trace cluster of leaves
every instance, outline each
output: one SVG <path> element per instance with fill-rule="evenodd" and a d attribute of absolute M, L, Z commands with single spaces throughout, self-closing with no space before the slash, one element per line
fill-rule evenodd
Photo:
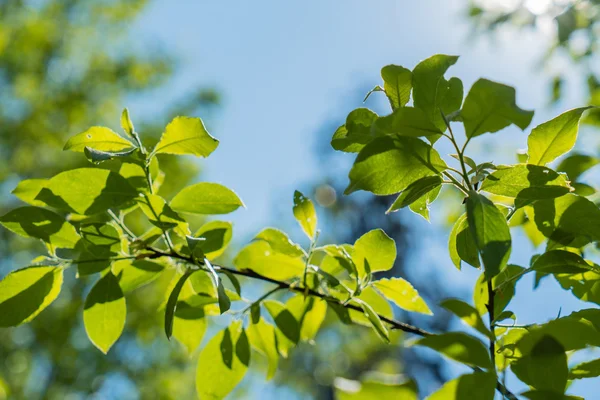
<path fill-rule="evenodd" d="M 593 187 L 579 181 L 581 175 L 598 163 L 597 157 L 581 154 L 569 154 L 554 170 L 546 166 L 567 153 L 575 146 L 580 119 L 588 107 L 570 110 L 532 129 L 528 137 L 528 148 L 520 163 L 512 165 L 495 165 L 488 161 L 479 163 L 466 154 L 468 143 L 480 135 L 497 132 L 512 125 L 526 130 L 534 114 L 516 105 L 514 88 L 485 79 L 475 82 L 463 100 L 463 86 L 459 78 L 444 78 L 449 67 L 458 61 L 454 56 L 436 55 L 421 62 L 412 70 L 391 64 L 382 69 L 383 86 L 377 86 L 370 92 L 384 92 L 391 106 L 392 114 L 381 116 L 366 108 L 359 108 L 349 114 L 345 123 L 334 133 L 331 144 L 337 150 L 358 154 L 350 171 L 346 193 L 363 190 L 379 195 L 398 195 L 387 211 L 392 212 L 407 207 L 428 220 L 430 204 L 437 198 L 443 185 L 451 186 L 463 193 L 465 212 L 456 221 L 449 235 L 449 256 L 459 270 L 464 263 L 483 271 L 474 288 L 473 305 L 457 299 L 447 299 L 440 304 L 474 330 L 475 335 L 462 332 L 450 332 L 427 336 L 414 342 L 437 351 L 449 358 L 473 368 L 475 372 L 446 383 L 431 399 L 468 398 L 492 399 L 496 388 L 507 398 L 516 398 L 508 389 L 497 383 L 497 376 L 510 368 L 515 375 L 532 389 L 521 395 L 527 398 L 572 398 L 565 394 L 570 382 L 575 379 L 600 376 L 597 360 L 569 368 L 566 354 L 596 345 L 600 324 L 600 312 L 596 309 L 587 309 L 540 325 L 518 326 L 515 313 L 506 309 L 515 292 L 516 283 L 526 273 L 535 273 L 538 281 L 546 276 L 554 276 L 562 286 L 584 301 L 599 302 L 595 289 L 600 271 L 600 267 L 591 260 L 584 258 L 584 250 L 592 250 L 600 238 L 600 211 L 595 203 L 587 198 L 597 193 Z M 512 245 L 510 228 L 522 228 L 536 246 L 546 242 L 545 252 L 532 256 L 528 269 L 508 263 Z M 448 140 L 457 152 L 450 159 L 458 164 L 455 168 L 442 158 L 434 146 L 442 138 Z M 457 123 L 463 124 L 465 139 L 460 145 L 451 127 Z M 503 320 L 512 320 L 512 324 L 503 324 Z"/>
<path fill-rule="evenodd" d="M 12 193 L 28 205 L 12 210 L 0 218 L 0 224 L 20 236 L 37 239 L 44 243 L 48 253 L 35 258 L 28 267 L 11 272 L 0 283 L 0 327 L 16 326 L 32 320 L 59 296 L 65 273 L 76 268 L 76 278 L 92 281 L 83 306 L 83 322 L 89 340 L 103 353 L 107 353 L 123 333 L 127 317 L 127 295 L 167 274 L 172 277 L 159 310 L 164 316 L 164 331 L 168 339 L 175 338 L 192 355 L 201 344 L 208 327 L 207 316 L 230 315 L 230 323 L 207 342 L 200 352 L 197 371 L 197 392 L 200 398 L 223 398 L 241 381 L 249 366 L 252 349 L 264 354 L 268 362 L 267 378 L 274 376 L 280 356 L 285 358 L 297 343 L 314 339 L 329 308 L 343 323 L 367 325 L 385 341 L 389 341 L 391 329 L 396 328 L 424 335 L 424 331 L 394 320 L 390 302 L 408 311 L 430 314 L 429 308 L 409 282 L 401 278 L 375 279 L 373 273 L 391 269 L 396 257 L 395 242 L 379 229 L 367 232 L 352 245 L 318 245 L 317 214 L 312 201 L 298 192 L 294 193 L 293 214 L 310 240 L 310 248 L 304 249 L 279 230 L 270 227 L 263 230 L 235 257 L 233 268 L 215 263 L 232 239 L 232 223 L 212 219 L 193 232 L 194 215 L 220 215 L 230 213 L 245 205 L 235 192 L 218 183 L 202 182 L 183 188 L 168 201 L 157 193 L 165 177 L 156 156 L 162 154 L 209 156 L 220 143 L 207 132 L 199 118 L 177 117 L 167 125 L 161 138 L 151 151 L 146 149 L 125 109 L 120 120 L 125 135 L 120 135 L 108 128 L 96 126 L 70 138 L 63 149 L 84 154 L 92 166 L 64 171 L 48 179 L 26 179 L 18 184 Z M 248 279 L 271 283 L 275 287 L 255 301 L 249 301 L 242 296 L 242 284 Z M 279 291 L 287 293 L 282 302 L 268 298 Z M 136 233 L 132 222 L 148 228 Z"/>
<path fill-rule="evenodd" d="M 329 309 L 344 324 L 367 325 L 386 343 L 395 329 L 421 336 L 412 345 L 428 347 L 474 370 L 447 383 L 430 399 L 476 398 L 492 399 L 497 389 L 505 398 L 517 398 L 499 379 L 508 368 L 531 389 L 522 395 L 528 398 L 572 398 L 565 394 L 571 380 L 600 375 L 597 360 L 569 368 L 566 353 L 598 345 L 600 310 L 586 309 L 541 325 L 517 326 L 515 314 L 507 309 L 520 277 L 533 271 L 539 279 L 551 275 L 582 300 L 598 302 L 595 288 L 600 267 L 584 256 L 584 251 L 600 240 L 600 210 L 588 197 L 596 193 L 593 187 L 577 181 L 582 173 L 599 162 L 593 157 L 575 153 L 562 160 L 556 171 L 546 166 L 573 149 L 584 108 L 571 110 L 530 130 L 527 159 L 516 165 L 495 165 L 488 161 L 479 163 L 465 154 L 469 142 L 478 136 L 499 131 L 513 124 L 526 130 L 534 114 L 515 105 L 515 89 L 483 78 L 474 84 L 464 99 L 461 79 L 443 77 L 459 57 L 436 55 L 419 63 L 412 71 L 392 64 L 381 69 L 384 84 L 372 90 L 386 93 L 393 112 L 383 117 L 363 107 L 353 111 L 331 139 L 334 149 L 357 154 L 346 193 L 363 190 L 379 195 L 397 195 L 388 213 L 407 207 L 428 220 L 429 207 L 445 184 L 463 193 L 465 210 L 450 232 L 449 255 L 458 269 L 464 264 L 483 270 L 475 285 L 473 304 L 451 298 L 440 303 L 474 331 L 434 334 L 394 319 L 391 304 L 408 311 L 431 315 L 430 309 L 410 283 L 401 278 L 377 279 L 375 273 L 390 270 L 396 257 L 395 242 L 380 229 L 370 230 L 351 244 L 318 244 L 317 213 L 311 200 L 295 191 L 292 212 L 311 243 L 307 250 L 292 241 L 286 233 L 270 227 L 263 230 L 235 256 L 233 268 L 217 263 L 232 237 L 232 223 L 213 219 L 192 233 L 193 220 L 185 216 L 227 214 L 244 206 L 235 192 L 217 183 L 201 182 L 184 188 L 168 200 L 157 194 L 164 177 L 156 156 L 160 154 L 208 156 L 219 146 L 199 118 L 175 117 L 150 152 L 144 146 L 125 109 L 120 120 L 125 137 L 103 127 L 94 127 L 69 139 L 64 149 L 84 154 L 94 167 L 67 170 L 47 180 L 33 179 L 20 182 L 13 193 L 27 204 L 0 217 L 1 225 L 19 235 L 43 241 L 48 253 L 33 260 L 29 267 L 12 272 L 0 282 L 0 327 L 15 326 L 32 320 L 59 296 L 65 271 L 76 266 L 78 279 L 94 279 L 83 306 L 83 320 L 89 340 L 106 354 L 122 334 L 127 318 L 126 295 L 168 273 L 172 277 L 161 306 L 167 339 L 174 337 L 192 354 L 201 346 L 210 316 L 229 315 L 229 323 L 205 343 L 198 357 L 196 387 L 199 398 L 223 398 L 239 384 L 249 367 L 253 349 L 267 358 L 267 378 L 274 376 L 280 357 L 287 357 L 297 343 L 314 340 Z M 348 399 L 384 396 L 417 398 L 415 382 L 357 382 L 337 380 L 338 397 Z M 546 242 L 545 252 L 534 256 L 528 269 L 508 263 L 511 252 L 511 227 L 522 227 L 534 243 Z M 275 286 L 253 302 L 244 298 L 242 290 L 251 279 L 266 282 Z M 454 169 L 433 146 L 443 138 L 455 146 Z M 463 124 L 466 140 L 460 146 L 450 124 Z M 130 221 L 147 220 L 147 230 L 134 233 Z M 269 297 L 283 294 L 282 303 Z"/>

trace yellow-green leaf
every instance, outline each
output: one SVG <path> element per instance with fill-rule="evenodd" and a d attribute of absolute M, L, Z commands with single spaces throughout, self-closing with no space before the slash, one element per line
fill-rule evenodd
<path fill-rule="evenodd" d="M 418 390 L 415 382 L 411 380 L 403 383 L 378 382 L 370 380 L 363 382 L 349 380 L 340 378 L 336 378 L 334 382 L 335 390 L 335 400 L 378 400 L 391 399 L 414 400 L 418 400 Z"/>
<path fill-rule="evenodd" d="M 191 356 L 201 343 L 207 328 L 207 321 L 205 317 L 205 312 L 203 308 L 196 308 L 181 302 L 177 304 L 173 322 L 173 337 L 185 347 L 187 353 Z"/>
<path fill-rule="evenodd" d="M 240 251 L 234 260 L 234 265 L 241 270 L 248 269 L 270 278 L 280 280 L 286 280 L 295 277 L 302 276 L 305 266 L 305 261 L 300 257 L 294 257 L 277 252 L 265 241 L 258 241 L 249 244 Z"/>
<path fill-rule="evenodd" d="M 207 157 L 217 148 L 219 141 L 210 135 L 207 131 L 201 119 L 199 118 L 184 117 L 180 116 L 173 119 L 167 126 L 155 148 L 152 154 L 175 154 L 177 155 L 190 154 L 203 157 Z"/>
<path fill-rule="evenodd" d="M 101 151 L 121 151 L 135 147 L 130 141 L 122 137 L 110 129 L 109 128 L 96 126 L 89 129 L 70 138 L 65 145 L 63 150 L 69 150 L 77 152 L 84 152 L 86 146 Z"/>
<path fill-rule="evenodd" d="M 446 299 L 439 304 L 460 318 L 463 323 L 472 327 L 484 335 L 491 338 L 492 334 L 488 328 L 487 328 L 478 312 L 474 307 L 459 299 Z"/>
<path fill-rule="evenodd" d="M 409 101 L 412 87 L 412 72 L 404 67 L 396 65 L 386 65 L 381 70 L 381 76 L 384 82 L 384 89 L 387 96 L 393 109 L 396 109 L 400 107 L 404 107 Z"/>
<path fill-rule="evenodd" d="M 407 281 L 401 278 L 386 278 L 373 282 L 372 285 L 384 295 L 387 299 L 391 301 L 399 307 L 405 310 L 415 312 L 431 315 L 431 311 L 423 299 L 419 295 L 416 289 Z"/>
<path fill-rule="evenodd" d="M 43 207 L 47 204 L 39 200 L 36 200 L 37 195 L 40 193 L 42 189 L 46 187 L 48 180 L 46 179 L 27 179 L 19 182 L 16 188 L 12 192 L 16 197 L 28 204 L 35 206 L 39 206 Z"/>
<path fill-rule="evenodd" d="M 268 362 L 267 380 L 271 380 L 276 373 L 279 359 L 275 334 L 275 327 L 267 322 L 261 317 L 259 321 L 252 323 L 248 326 L 248 336 L 251 346 L 261 353 L 266 357 Z"/>
<path fill-rule="evenodd" d="M 122 129 L 130 136 L 133 137 L 134 129 L 135 131 L 134 126 L 132 121 L 131 120 L 128 109 L 124 107 L 121 117 L 121 121 L 120 119 Z"/>
<path fill-rule="evenodd" d="M 106 354 L 117 340 L 121 334 L 125 325 L 126 315 L 126 305 L 124 296 L 117 279 L 111 272 L 100 278 L 91 290 L 86 299 L 83 313 L 83 317 L 86 333 L 93 344 L 101 351 Z"/>
<path fill-rule="evenodd" d="M 198 243 L 198 246 L 207 258 L 212 260 L 224 253 L 232 237 L 232 226 L 231 222 L 221 221 L 211 221 L 200 227 L 200 229 L 193 235 L 196 237 L 206 239 Z"/>
<path fill-rule="evenodd" d="M 461 400 L 466 399 L 493 400 L 497 379 L 495 373 L 485 372 L 476 372 L 472 374 L 463 375 L 456 379 L 447 382 L 437 391 L 428 397 L 427 400 Z"/>
<path fill-rule="evenodd" d="M 222 185 L 215 183 L 202 182 L 187 187 L 181 190 L 171 201 L 170 206 L 175 210 L 181 212 L 195 214 L 226 214 L 234 211 L 240 207 L 244 207 L 244 204 L 235 192 Z"/>
<path fill-rule="evenodd" d="M 365 260 L 367 261 L 371 272 L 384 271 L 388 271 L 393 267 L 396 257 L 396 250 L 395 241 L 388 236 L 383 230 L 378 228 L 370 231 L 366 233 L 355 242 L 352 257 L 360 278 L 365 276 L 368 271 L 366 267 Z"/>
<path fill-rule="evenodd" d="M 311 200 L 298 191 L 294 191 L 293 205 L 293 213 L 305 234 L 312 240 L 315 238 L 317 223 L 317 217 L 314 205 Z"/>
<path fill-rule="evenodd" d="M 0 281 L 0 327 L 7 327 L 16 326 L 30 321 L 34 318 L 47 307 L 56 299 L 60 292 L 63 280 L 63 269 L 59 267 L 47 266 L 34 266 L 14 271 L 8 274 L 4 279 Z"/>

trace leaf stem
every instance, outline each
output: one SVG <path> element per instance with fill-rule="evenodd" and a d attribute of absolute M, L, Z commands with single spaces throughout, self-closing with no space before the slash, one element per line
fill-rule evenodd
<path fill-rule="evenodd" d="M 136 240 L 137 238 L 135 235 L 113 211 L 109 209 L 107 212 L 109 215 L 118 226 L 123 230 L 125 234 L 131 238 L 131 239 Z"/>
<path fill-rule="evenodd" d="M 240 311 L 239 312 L 240 314 L 244 314 L 254 306 L 261 303 L 263 301 L 278 291 L 286 288 L 279 285 L 278 286 L 271 290 L 267 292 L 257 299 L 251 303 L 246 307 Z"/>

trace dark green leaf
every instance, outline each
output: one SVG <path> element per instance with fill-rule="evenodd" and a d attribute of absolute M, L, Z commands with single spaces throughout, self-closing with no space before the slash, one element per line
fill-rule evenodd
<path fill-rule="evenodd" d="M 477 338 L 461 332 L 450 332 L 442 334 L 427 336 L 416 341 L 414 345 L 425 346 L 439 352 L 449 358 L 467 365 L 479 367 L 487 369 L 492 367 L 488 351 L 485 345 Z"/>
<path fill-rule="evenodd" d="M 208 259 L 205 258 L 204 261 L 205 266 L 208 268 L 213 280 L 213 282 L 217 289 L 219 309 L 221 314 L 222 314 L 229 310 L 231 305 L 231 302 L 226 292 L 221 279 L 218 275 Z"/>
<path fill-rule="evenodd" d="M 173 330 L 173 320 L 177 305 L 179 296 L 182 289 L 187 280 L 193 272 L 192 270 L 188 270 L 180 277 L 171 292 L 168 299 L 165 310 L 164 326 L 164 330 L 168 340 L 170 340 Z"/>
<path fill-rule="evenodd" d="M 232 238 L 232 225 L 230 222 L 220 221 L 210 221 L 205 224 L 193 235 L 198 238 L 202 238 L 205 239 L 197 244 L 207 258 L 214 259 L 223 254 Z"/>
<path fill-rule="evenodd" d="M 460 216 L 453 227 L 449 237 L 449 250 L 450 256 L 455 266 L 459 269 L 461 268 L 461 260 L 476 268 L 480 268 L 480 262 L 477 248 L 469 227 L 466 213 Z"/>
<path fill-rule="evenodd" d="M 415 213 L 422 216 L 425 220 L 429 221 L 429 207 L 431 203 L 436 200 L 441 190 L 441 184 L 432 190 L 428 192 L 409 205 L 410 210 Z"/>
<path fill-rule="evenodd" d="M 569 273 L 573 274 L 580 273 L 587 271 L 593 271 L 600 274 L 600 269 L 597 265 L 588 263 L 580 256 L 574 253 L 563 250 L 552 250 L 543 254 L 537 258 L 531 267 L 532 270 L 539 271 L 546 273 Z"/>
<path fill-rule="evenodd" d="M 575 379 L 592 378 L 600 376 L 600 359 L 595 359 L 595 360 L 584 362 L 577 365 L 571 368 L 569 372 L 569 379 Z"/>
<path fill-rule="evenodd" d="M 124 151 L 118 152 L 112 152 L 97 150 L 87 146 L 84 149 L 84 153 L 87 159 L 91 162 L 96 164 L 113 159 L 126 157 L 134 153 L 138 148 L 132 148 Z"/>
<path fill-rule="evenodd" d="M 579 154 L 571 154 L 561 162 L 557 168 L 557 171 L 567 173 L 568 179 L 572 182 L 576 181 L 583 173 L 600 163 L 600 158 L 595 157 L 587 155 Z"/>
<path fill-rule="evenodd" d="M 524 130 L 530 124 L 533 117 L 533 111 L 524 110 L 518 107 L 515 100 L 516 94 L 514 88 L 485 79 L 479 79 L 472 87 L 466 98 L 461 112 L 461 116 L 464 123 L 467 137 L 470 138 L 478 136 L 488 132 L 494 133 L 513 124 Z"/>
<path fill-rule="evenodd" d="M 509 265 L 492 279 L 492 285 L 495 290 L 494 301 L 494 315 L 500 315 L 512 299 L 515 293 L 515 285 L 525 269 L 515 265 Z M 484 315 L 488 312 L 487 307 L 489 296 L 488 294 L 487 281 L 483 273 L 476 282 L 473 293 L 473 298 L 475 307 L 480 315 Z"/>
<path fill-rule="evenodd" d="M 387 213 L 393 212 L 410 205 L 430 192 L 439 187 L 442 183 L 440 176 L 428 176 L 430 177 L 425 177 L 411 184 L 398 196 L 394 202 L 386 212 Z"/>
<path fill-rule="evenodd" d="M 484 266 L 486 278 L 491 278 L 496 275 L 505 267 L 511 252 L 511 238 L 509 228 L 505 217 L 499 209 L 488 199 L 484 196 L 475 192 L 471 192 L 468 197 L 466 205 L 467 211 L 467 220 L 471 234 L 478 249 Z"/>

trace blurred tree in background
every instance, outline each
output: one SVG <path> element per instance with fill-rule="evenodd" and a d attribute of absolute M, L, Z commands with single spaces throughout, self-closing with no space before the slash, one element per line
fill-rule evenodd
<path fill-rule="evenodd" d="M 168 82 L 176 67 L 176 60 L 169 55 L 146 47 L 143 52 L 136 52 L 128 36 L 130 27 L 147 3 L 143 0 L 92 0 L 88 1 L 60 0 L 42 1 L 0 0 L 0 165 L 0 215 L 13 206 L 18 199 L 8 194 L 20 179 L 49 176 L 61 169 L 79 166 L 81 158 L 59 152 L 68 137 L 87 129 L 91 124 L 117 127 L 120 113 L 127 99 L 143 94 Z M 161 293 L 134 292 L 128 302 L 127 334 L 110 356 L 104 356 L 87 342 L 81 319 L 82 293 L 90 288 L 72 278 L 64 283 L 68 287 L 59 300 L 33 323 L 14 329 L 0 329 L 0 398 L 21 399 L 141 398 L 187 398 L 195 395 L 190 359 L 176 346 L 169 346 L 160 334 L 157 309 L 162 301 Z M 32 243 L 0 230 L 0 277 L 31 259 Z M 190 115 L 203 113 L 218 102 L 218 95 L 212 90 L 193 88 L 174 104 L 163 104 L 164 120 L 175 112 Z M 171 158 L 161 160 L 161 168 L 178 179 L 165 182 L 161 189 L 165 195 L 184 186 L 198 171 L 197 165 Z M 165 121 L 145 121 L 144 117 L 134 115 L 138 130 L 157 139 Z M 188 379 L 189 385 L 173 384 Z"/>
<path fill-rule="evenodd" d="M 549 47 L 545 51 L 541 63 L 545 70 L 553 77 L 550 86 L 550 99 L 553 104 L 563 97 L 566 84 L 585 85 L 585 91 L 590 105 L 600 106 L 600 73 L 598 56 L 600 32 L 600 0 L 537 0 L 515 1 L 489 0 L 471 0 L 468 9 L 468 14 L 476 31 L 483 32 L 494 32 L 503 27 L 529 28 L 538 29 L 548 34 L 551 38 Z M 584 122 L 600 126 L 600 111 L 591 110 Z M 567 71 L 577 70 L 577 75 L 585 78 L 584 82 L 567 82 Z"/>

